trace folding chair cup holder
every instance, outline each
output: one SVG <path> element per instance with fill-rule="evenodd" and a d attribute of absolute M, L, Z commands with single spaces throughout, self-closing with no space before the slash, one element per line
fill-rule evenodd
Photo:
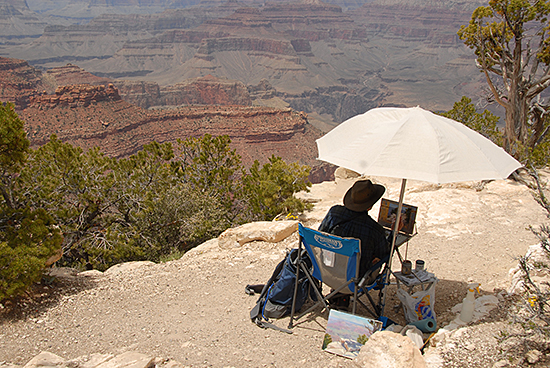
<path fill-rule="evenodd" d="M 359 239 L 340 237 L 312 229 L 299 224 L 299 244 L 296 262 L 297 280 L 300 268 L 308 279 L 317 299 L 314 304 L 297 316 L 294 301 L 291 310 L 289 328 L 293 327 L 295 322 L 305 315 L 318 308 L 328 308 L 331 298 L 338 294 L 348 294 L 351 299 L 352 313 L 355 314 L 359 303 L 376 318 L 382 316 L 384 307 L 383 302 L 383 296 L 389 275 L 386 271 L 389 255 L 374 265 L 363 275 L 359 275 L 361 248 Z M 322 295 L 322 284 L 329 286 L 332 290 L 328 295 Z M 378 298 L 376 302 L 368 292 L 374 289 L 378 291 Z M 370 303 L 370 307 L 360 299 L 365 294 Z M 299 282 L 295 281 L 294 300 L 295 300 Z"/>

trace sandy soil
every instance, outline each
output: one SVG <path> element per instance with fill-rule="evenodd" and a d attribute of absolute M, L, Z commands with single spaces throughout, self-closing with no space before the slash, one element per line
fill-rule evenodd
<path fill-rule="evenodd" d="M 352 361 L 321 351 L 328 312 L 311 314 L 299 324 L 291 335 L 272 330 L 263 330 L 250 322 L 249 313 L 257 298 L 244 293 L 245 285 L 265 282 L 278 262 L 284 257 L 285 251 L 297 245 L 296 234 L 279 243 L 254 242 L 237 249 L 221 250 L 212 242 L 188 253 L 182 259 L 162 264 L 126 264 L 97 277 L 80 275 L 53 279 L 52 283 L 17 305 L 6 303 L 0 313 L 0 361 L 23 365 L 40 351 L 49 351 L 67 359 L 95 353 L 116 353 L 132 350 L 175 360 L 192 367 L 352 367 Z M 482 190 L 477 190 L 479 183 L 467 183 L 440 187 L 418 182 L 408 182 L 404 202 L 418 206 L 417 234 L 402 251 L 410 260 L 424 259 L 428 270 L 435 273 L 440 280 L 437 286 L 435 308 L 440 326 L 456 317 L 449 309 L 463 300 L 468 282 L 480 282 L 483 294 L 490 294 L 509 287 L 508 272 L 537 240 L 528 227 L 548 223 L 545 212 L 534 200 L 527 187 L 510 181 L 497 181 L 486 184 Z M 316 185 L 304 196 L 317 202 L 315 208 L 302 219 L 307 225 L 316 226 L 331 205 L 338 203 L 353 180 L 341 180 Z M 447 367 L 490 366 L 491 354 L 486 352 L 484 360 L 471 363 L 456 352 L 444 356 Z M 395 321 L 403 323 L 404 318 L 395 295 L 395 286 L 389 286 L 386 314 Z M 494 336 L 502 326 L 491 325 L 488 332 L 474 333 L 472 339 L 486 339 L 485 343 L 476 341 L 478 348 L 493 345 Z M 397 199 L 401 180 L 372 178 L 387 186 L 386 198 Z M 288 317 L 275 322 L 278 326 L 287 327 Z M 469 355 L 475 356 L 476 348 L 465 344 Z M 370 215 L 377 217 L 379 207 L 374 207 Z"/>

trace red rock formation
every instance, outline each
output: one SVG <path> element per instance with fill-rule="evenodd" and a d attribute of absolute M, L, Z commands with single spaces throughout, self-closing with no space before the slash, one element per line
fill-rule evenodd
<path fill-rule="evenodd" d="M 31 106 L 20 112 L 33 147 L 41 145 L 48 141 L 51 134 L 55 134 L 62 140 L 87 149 L 98 145 L 106 154 L 117 157 L 126 157 L 140 150 L 142 146 L 154 140 L 158 142 L 172 142 L 190 137 L 199 137 L 207 133 L 215 136 L 228 135 L 232 141 L 232 146 L 241 155 L 244 165 L 248 167 L 257 159 L 262 165 L 273 155 L 279 156 L 288 162 L 299 162 L 303 164 L 316 165 L 317 151 L 315 141 L 322 133 L 308 123 L 306 114 L 287 109 L 278 109 L 262 107 L 228 106 L 189 106 L 171 110 L 144 110 L 120 99 L 116 89 L 111 85 L 107 87 L 78 85 L 61 87 L 52 95 L 45 95 L 34 98 Z"/>
<path fill-rule="evenodd" d="M 246 86 L 242 82 L 229 80 L 222 78 L 218 78 L 208 74 L 207 76 L 171 86 L 168 86 L 161 89 L 161 95 L 162 105 L 171 106 L 176 106 L 185 104 L 190 105 L 203 104 L 210 105 L 237 105 L 250 106 L 252 102 Z"/>
<path fill-rule="evenodd" d="M 5 58 L 0 57 L 0 101 L 6 101 L 13 102 L 17 110 L 22 109 L 28 106 L 31 97 L 36 95 L 41 91 L 46 89 L 42 81 L 42 76 L 41 72 L 33 68 L 24 60 Z"/>
<path fill-rule="evenodd" d="M 115 84 L 118 88 L 122 97 L 127 101 L 141 107 L 146 108 L 154 106 L 204 105 L 237 105 L 250 106 L 252 102 L 246 86 L 242 82 L 230 80 L 223 78 L 218 78 L 208 74 L 207 76 L 186 81 L 186 82 L 168 86 L 160 87 L 154 82 L 115 81 Z"/>
<path fill-rule="evenodd" d="M 91 104 L 95 104 L 102 101 L 115 101 L 122 100 L 113 84 L 109 84 L 106 88 L 104 85 L 94 86 L 83 84 L 81 85 L 77 85 L 61 86 L 57 88 L 54 95 L 49 95 L 45 94 L 32 97 L 31 100 L 31 107 L 37 107 L 40 109 L 52 109 L 59 106 L 72 108 L 79 107 L 86 107 Z"/>
<path fill-rule="evenodd" d="M 57 86 L 76 84 L 105 85 L 113 82 L 108 78 L 99 77 L 84 70 L 76 65 L 69 63 L 64 66 L 51 68 L 52 69 L 47 70 L 46 74 L 51 76 L 55 79 Z"/>
<path fill-rule="evenodd" d="M 118 89 L 121 96 L 124 100 L 142 108 L 148 108 L 154 106 L 161 106 L 162 104 L 160 89 L 159 85 L 154 82 L 133 81 L 127 80 L 115 80 L 114 83 Z"/>

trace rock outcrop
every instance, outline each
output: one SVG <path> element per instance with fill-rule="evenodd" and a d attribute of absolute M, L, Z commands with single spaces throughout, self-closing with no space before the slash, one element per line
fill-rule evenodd
<path fill-rule="evenodd" d="M 55 354 L 44 351 L 34 357 L 23 366 L 27 368 L 56 367 L 91 368 L 126 368 L 130 367 L 135 368 L 180 368 L 184 366 L 177 361 L 169 359 L 157 358 L 137 352 L 129 351 L 116 355 L 95 353 L 88 356 L 83 356 L 73 359 L 65 359 Z M 5 368 L 22 368 L 13 364 L 4 364 L 0 363 L 0 367 Z"/>
<path fill-rule="evenodd" d="M 22 109 L 28 106 L 32 97 L 38 94 L 46 88 L 42 79 L 42 73 L 29 65 L 27 61 L 0 57 L 0 101 L 5 102 L 5 101 L 14 102 L 16 109 Z"/>
<path fill-rule="evenodd" d="M 359 354 L 355 360 L 358 368 L 376 368 L 380 367 L 397 368 L 405 367 L 416 368 L 428 368 L 419 349 L 410 338 L 393 332 L 385 331 L 379 331 L 371 336 L 362 348 Z"/>
<path fill-rule="evenodd" d="M 207 76 L 186 81 L 178 84 L 160 87 L 157 83 L 136 81 L 118 80 L 114 81 L 122 97 L 127 101 L 143 108 L 147 108 L 155 106 L 203 105 L 236 105 L 249 106 L 253 103 L 246 87 L 242 82 L 207 75 Z"/>
<path fill-rule="evenodd" d="M 53 95 L 43 94 L 30 98 L 31 106 L 40 109 L 53 109 L 57 107 L 68 107 L 72 108 L 79 107 L 86 107 L 90 105 L 105 101 L 115 101 L 122 100 L 113 84 L 109 84 L 107 87 L 103 85 L 95 86 L 84 84 L 80 85 L 71 85 L 58 87 Z"/>
<path fill-rule="evenodd" d="M 54 78 L 57 86 L 80 84 L 101 85 L 106 85 L 113 82 L 108 78 L 100 77 L 88 72 L 74 64 L 69 63 L 63 66 L 51 68 L 46 71 L 46 75 L 50 76 Z"/>

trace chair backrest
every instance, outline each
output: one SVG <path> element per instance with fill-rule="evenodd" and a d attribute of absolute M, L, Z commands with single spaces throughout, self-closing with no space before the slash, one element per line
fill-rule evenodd
<path fill-rule="evenodd" d="M 325 284 L 335 289 L 352 279 L 359 277 L 359 265 L 361 248 L 359 239 L 351 238 L 345 238 L 322 232 L 304 226 L 299 223 L 299 231 L 300 241 L 304 246 L 311 259 L 313 269 L 312 276 L 323 282 Z M 345 293 L 353 292 L 355 284 L 351 283 L 348 288 L 341 291 Z"/>

